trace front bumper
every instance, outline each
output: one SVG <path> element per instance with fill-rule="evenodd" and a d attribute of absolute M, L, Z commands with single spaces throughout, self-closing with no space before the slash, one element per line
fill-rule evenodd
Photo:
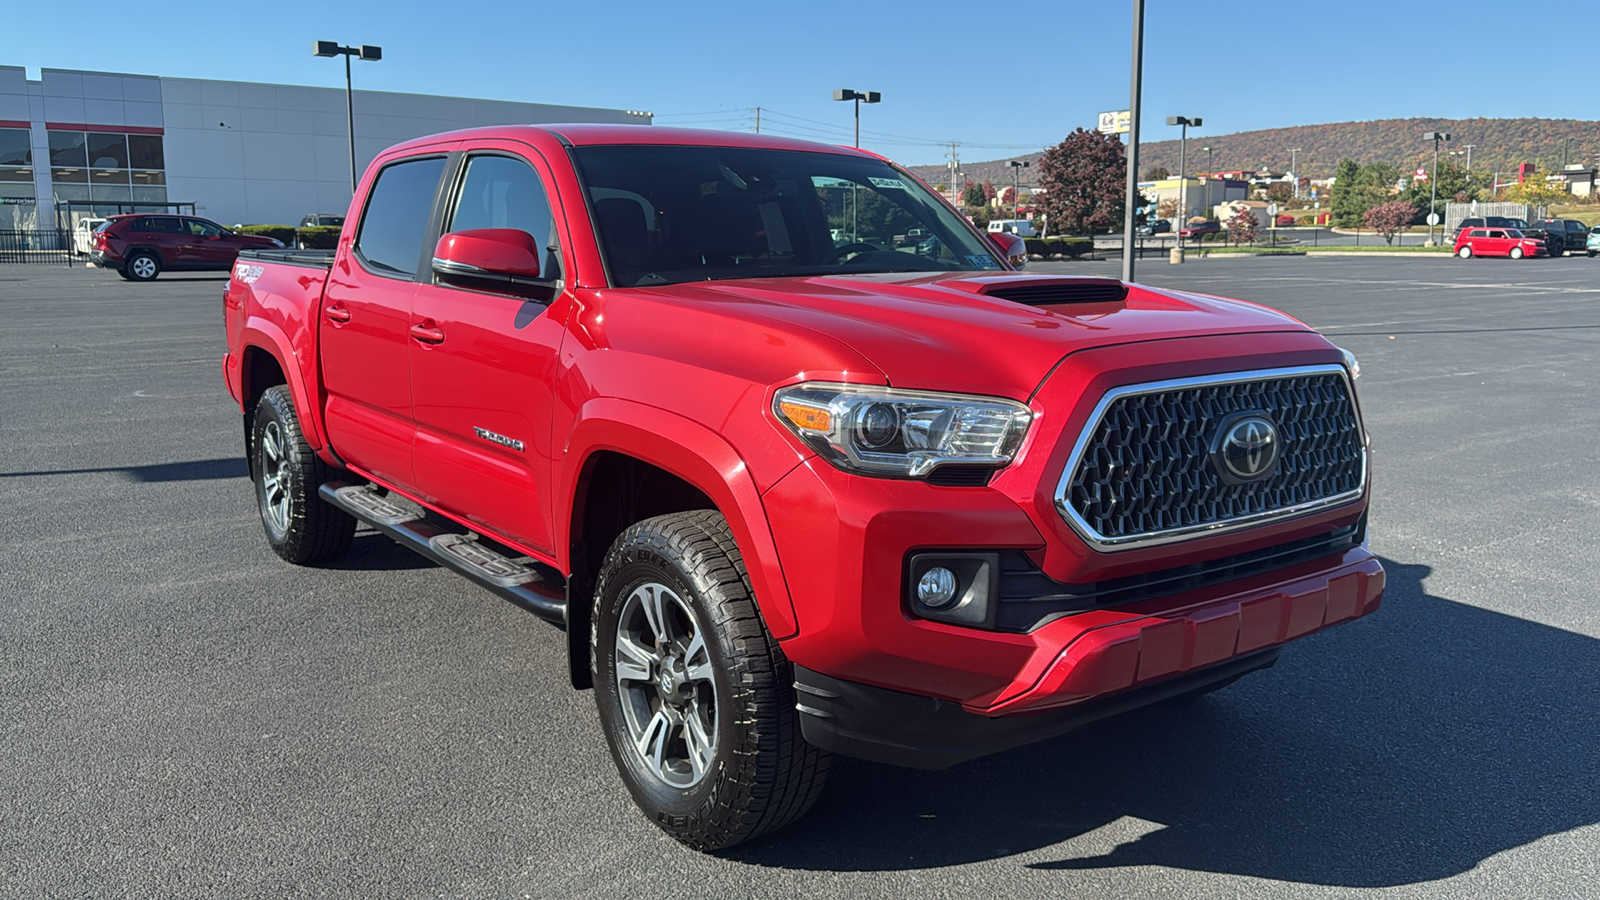
<path fill-rule="evenodd" d="M 840 755 L 913 768 L 939 770 L 966 761 L 1061 735 L 1109 717 L 1189 693 L 1219 687 L 1259 669 L 1274 665 L 1281 650 L 1271 648 L 1141 688 L 1037 715 L 991 718 L 968 712 L 959 705 L 925 697 L 840 680 L 797 666 L 794 684 L 802 732 L 807 743 Z"/>

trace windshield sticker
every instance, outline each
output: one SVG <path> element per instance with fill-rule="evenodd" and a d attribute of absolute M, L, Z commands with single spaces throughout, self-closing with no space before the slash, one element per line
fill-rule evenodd
<path fill-rule="evenodd" d="M 709 196 L 717 193 L 719 185 L 719 181 L 709 181 L 700 183 L 700 189 L 703 196 Z"/>
<path fill-rule="evenodd" d="M 991 256 L 979 254 L 977 255 L 967 255 L 966 258 L 971 265 L 979 267 L 997 267 L 997 264 Z"/>
<path fill-rule="evenodd" d="M 869 180 L 875 187 L 890 189 L 909 190 L 908 186 L 901 180 L 893 178 L 888 178 L 870 177 Z"/>
<path fill-rule="evenodd" d="M 858 186 L 853 182 L 845 179 L 834 178 L 826 176 L 813 176 L 811 180 L 816 188 L 849 188 Z"/>

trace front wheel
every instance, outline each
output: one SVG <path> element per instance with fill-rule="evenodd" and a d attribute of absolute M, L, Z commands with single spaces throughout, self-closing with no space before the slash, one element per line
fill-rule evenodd
<path fill-rule="evenodd" d="M 333 469 L 312 450 L 304 439 L 288 387 L 281 385 L 268 389 L 257 403 L 252 434 L 252 473 L 255 483 L 259 510 L 268 542 L 276 554 L 291 563 L 304 564 L 334 559 L 344 554 L 350 545 L 356 526 L 355 519 L 322 499 L 317 492 L 330 478 Z"/>
<path fill-rule="evenodd" d="M 704 851 L 728 847 L 780 828 L 803 815 L 820 795 L 829 767 L 830 755 L 804 742 L 795 710 L 792 668 L 761 621 L 742 560 L 724 518 L 714 511 L 700 510 L 660 516 L 632 525 L 610 547 L 597 580 L 590 638 L 593 681 L 602 727 L 619 773 L 638 806 L 656 824 L 684 844 Z"/>
<path fill-rule="evenodd" d="M 1462 259 L 1469 259 L 1473 256 L 1471 246 L 1462 246 L 1457 252 L 1458 257 Z"/>
<path fill-rule="evenodd" d="M 1522 259 L 1524 255 L 1524 251 L 1519 247 L 1513 247 L 1510 251 L 1510 258 L 1515 260 Z"/>

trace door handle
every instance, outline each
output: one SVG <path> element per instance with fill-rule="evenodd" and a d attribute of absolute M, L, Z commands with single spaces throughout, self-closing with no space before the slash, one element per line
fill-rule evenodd
<path fill-rule="evenodd" d="M 345 323 L 351 320 L 351 314 L 347 308 L 342 305 L 333 305 L 324 309 L 325 315 L 330 321 L 338 323 Z"/>
<path fill-rule="evenodd" d="M 409 329 L 409 333 L 412 338 L 420 342 L 430 344 L 441 344 L 445 338 L 444 332 L 435 325 L 431 324 L 433 320 L 428 320 L 424 323 L 412 324 Z"/>

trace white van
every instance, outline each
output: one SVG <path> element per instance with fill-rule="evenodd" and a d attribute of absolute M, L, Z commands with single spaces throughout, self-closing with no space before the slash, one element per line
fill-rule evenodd
<path fill-rule="evenodd" d="M 1030 220 L 1020 219 L 1011 219 L 1009 220 L 992 220 L 988 223 L 987 231 L 991 233 L 1012 233 L 1024 238 L 1036 237 L 1037 233 Z"/>

